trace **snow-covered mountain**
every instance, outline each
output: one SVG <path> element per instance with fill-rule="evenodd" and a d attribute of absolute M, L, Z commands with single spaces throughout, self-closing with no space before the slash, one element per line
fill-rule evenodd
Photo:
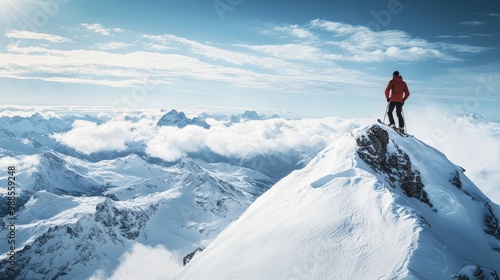
<path fill-rule="evenodd" d="M 463 169 L 452 163 L 440 152 L 415 138 L 403 138 L 391 130 L 379 125 L 370 125 L 353 131 L 327 147 L 304 168 L 285 177 L 252 204 L 241 217 L 226 229 L 174 279 L 426 279 L 499 279 L 500 267 L 500 207 L 489 200 L 463 173 Z"/>
<path fill-rule="evenodd" d="M 133 155 L 120 159 L 91 163 L 53 152 L 40 154 L 39 163 L 18 175 L 18 181 L 25 183 L 21 188 L 24 194 L 29 194 L 29 200 L 23 202 L 17 214 L 16 246 L 21 249 L 16 252 L 18 269 L 15 275 L 9 273 L 7 262 L 2 262 L 0 269 L 0 280 L 15 276 L 19 279 L 88 279 L 97 269 L 108 276 L 116 269 L 122 255 L 133 247 L 135 243 L 154 245 L 160 244 L 180 257 L 179 262 L 191 253 L 208 245 L 222 229 L 239 216 L 253 201 L 270 187 L 275 181 L 255 171 L 223 163 L 213 164 L 194 159 L 185 159 L 170 167 L 164 167 L 148 163 L 139 157 Z M 1 241 L 0 252 L 9 252 L 8 244 Z M 3 220 L 0 234 L 7 236 L 8 230 Z"/>
<path fill-rule="evenodd" d="M 53 117 L 47 118 L 43 117 L 40 113 L 36 113 L 29 117 L 14 116 L 12 117 L 0 117 L 0 127 L 4 128 L 17 133 L 21 134 L 25 132 L 36 132 L 41 133 L 54 132 L 58 132 L 63 131 L 68 128 L 68 123 L 72 120 L 70 119 L 55 118 Z"/>

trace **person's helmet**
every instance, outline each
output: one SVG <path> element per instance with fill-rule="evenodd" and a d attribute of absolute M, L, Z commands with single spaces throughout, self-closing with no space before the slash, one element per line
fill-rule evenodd
<path fill-rule="evenodd" d="M 399 71 L 394 71 L 393 74 L 393 76 L 399 76 Z"/>

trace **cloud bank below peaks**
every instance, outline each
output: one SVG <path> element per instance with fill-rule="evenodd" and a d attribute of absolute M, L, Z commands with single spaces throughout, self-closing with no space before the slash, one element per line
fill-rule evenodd
<path fill-rule="evenodd" d="M 77 120 L 72 124 L 72 129 L 64 133 L 53 134 L 51 137 L 60 143 L 86 155 L 94 153 L 109 151 L 123 151 L 127 149 L 127 143 L 139 142 L 151 138 L 154 133 L 154 122 L 150 119 L 144 119 L 137 122 L 121 119 L 113 119 L 101 124 L 98 124 L 94 122 L 82 120 Z"/>
<path fill-rule="evenodd" d="M 335 139 L 366 122 L 367 121 L 354 119 L 346 120 L 335 118 L 288 120 L 282 118 L 244 122 L 228 125 L 223 122 L 211 122 L 211 127 L 207 129 L 192 124 L 182 128 L 171 126 L 160 127 L 156 125 L 157 120 L 153 118 L 142 119 L 136 122 L 119 118 L 109 120 L 101 124 L 79 120 L 74 122 L 71 130 L 66 132 L 52 135 L 55 140 L 86 155 L 102 152 L 113 151 L 124 151 L 131 147 L 144 147 L 146 153 L 150 156 L 171 162 L 186 157 L 191 153 L 210 152 L 224 156 L 236 158 L 269 153 L 284 153 L 292 150 L 317 151 L 330 143 Z"/>

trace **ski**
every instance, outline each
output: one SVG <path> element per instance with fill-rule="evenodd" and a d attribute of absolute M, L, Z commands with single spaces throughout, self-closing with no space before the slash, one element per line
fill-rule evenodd
<path fill-rule="evenodd" d="M 378 123 L 379 123 L 386 126 L 387 127 L 391 128 L 397 133 L 401 136 L 404 137 L 413 137 L 413 135 L 411 135 L 405 132 L 402 132 L 395 128 L 390 127 L 388 124 L 386 124 L 379 119 L 377 119 Z"/>

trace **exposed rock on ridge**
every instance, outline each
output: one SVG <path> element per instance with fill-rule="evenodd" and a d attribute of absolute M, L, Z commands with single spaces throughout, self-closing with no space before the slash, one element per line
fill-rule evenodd
<path fill-rule="evenodd" d="M 374 125 L 369 128 L 366 136 L 362 135 L 355 139 L 359 147 L 358 152 L 359 157 L 369 165 L 374 170 L 387 175 L 387 181 L 390 186 L 394 188 L 401 187 L 407 196 L 415 198 L 427 204 L 432 208 L 433 206 L 428 197 L 421 179 L 420 172 L 412 167 L 411 161 L 408 155 L 399 148 L 397 144 L 393 143 L 397 152 L 388 152 L 389 136 L 387 132 L 378 125 Z"/>

